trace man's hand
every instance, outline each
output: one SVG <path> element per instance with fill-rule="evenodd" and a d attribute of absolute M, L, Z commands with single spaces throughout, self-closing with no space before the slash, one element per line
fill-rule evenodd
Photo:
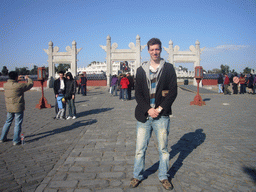
<path fill-rule="evenodd" d="M 27 76 L 26 74 L 24 78 L 27 80 L 29 78 L 28 74 Z"/>
<path fill-rule="evenodd" d="M 58 94 L 56 94 L 56 99 L 58 96 Z"/>
<path fill-rule="evenodd" d="M 75 99 L 75 95 L 72 95 L 72 99 Z"/>
<path fill-rule="evenodd" d="M 156 118 L 159 114 L 158 110 L 157 110 L 153 108 L 152 108 L 148 110 L 148 114 L 153 118 Z"/>

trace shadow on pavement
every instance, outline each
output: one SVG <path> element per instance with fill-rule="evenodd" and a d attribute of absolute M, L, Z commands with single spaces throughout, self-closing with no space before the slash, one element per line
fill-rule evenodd
<path fill-rule="evenodd" d="M 109 111 L 115 108 L 101 108 L 99 109 L 95 109 L 91 110 L 78 113 L 77 112 L 77 117 L 81 117 L 91 114 L 98 114 L 104 112 Z"/>
<path fill-rule="evenodd" d="M 47 137 L 51 135 L 62 133 L 68 131 L 70 131 L 79 127 L 84 126 L 90 125 L 95 123 L 98 121 L 95 119 L 89 119 L 91 120 L 86 120 L 88 121 L 84 123 L 83 121 L 78 121 L 74 123 L 71 125 L 70 125 L 63 127 L 59 128 L 49 131 L 36 134 L 26 136 L 26 142 L 29 143 L 43 138 Z M 30 140 L 29 138 L 31 137 L 37 137 L 32 139 Z M 61 121 L 63 120 L 59 120 L 57 121 Z"/>
<path fill-rule="evenodd" d="M 170 160 L 176 156 L 178 153 L 179 155 L 177 159 L 173 164 L 168 173 L 170 176 L 170 178 L 174 178 L 174 177 L 177 172 L 181 167 L 183 164 L 183 162 L 188 155 L 195 149 L 204 142 L 206 137 L 205 133 L 203 133 L 203 129 L 198 129 L 194 132 L 190 132 L 183 135 L 178 142 L 171 147 L 172 150 L 170 152 Z M 159 165 L 159 161 L 158 161 L 144 172 L 144 177 L 146 178 L 150 175 L 154 173 L 158 170 Z"/>
<path fill-rule="evenodd" d="M 88 102 L 90 100 L 83 100 L 79 101 L 75 101 L 75 104 L 79 103 Z"/>
<path fill-rule="evenodd" d="M 105 94 L 105 92 L 91 92 L 86 94 L 89 96 L 93 96 L 98 95 Z"/>
<path fill-rule="evenodd" d="M 248 167 L 243 167 L 243 172 L 244 172 L 249 175 L 252 180 L 253 180 L 254 184 L 256 184 L 256 169 Z"/>

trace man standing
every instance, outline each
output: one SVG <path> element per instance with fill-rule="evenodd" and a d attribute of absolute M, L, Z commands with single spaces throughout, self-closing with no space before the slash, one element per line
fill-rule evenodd
<path fill-rule="evenodd" d="M 33 82 L 26 74 L 25 79 L 29 81 L 26 83 L 18 83 L 18 73 L 12 70 L 9 74 L 9 78 L 5 84 L 4 83 L 5 98 L 7 113 L 7 119 L 4 125 L 2 130 L 2 134 L 0 140 L 1 143 L 7 141 L 7 136 L 11 125 L 14 118 L 15 118 L 15 123 L 13 141 L 13 145 L 19 145 L 21 142 L 20 134 L 21 132 L 21 126 L 23 121 L 23 117 L 25 108 L 24 91 L 25 92 L 29 90 L 33 87 Z"/>
<path fill-rule="evenodd" d="M 237 77 L 237 73 L 235 73 L 233 79 L 233 94 L 238 94 L 238 90 L 239 78 Z"/>
<path fill-rule="evenodd" d="M 128 100 L 131 100 L 131 92 L 133 85 L 134 81 L 133 83 L 133 77 L 129 74 L 131 73 L 127 73 L 127 77 L 129 81 L 129 83 L 127 91 L 128 95 Z"/>
<path fill-rule="evenodd" d="M 230 82 L 229 78 L 227 74 L 225 74 L 224 87 L 224 94 L 227 95 L 228 94 L 229 96 L 231 92 L 230 92 L 228 88 L 230 84 Z"/>
<path fill-rule="evenodd" d="M 143 174 L 145 167 L 145 155 L 147 147 L 152 131 L 155 132 L 158 142 L 159 160 L 160 158 L 158 177 L 164 188 L 168 190 L 174 189 L 168 178 L 169 162 L 169 153 L 167 148 L 168 142 L 169 127 L 170 119 L 169 117 L 172 113 L 171 107 L 177 95 L 177 80 L 175 71 L 172 64 L 165 62 L 160 56 L 162 49 L 160 40 L 156 38 L 151 38 L 147 44 L 151 60 L 137 69 L 135 91 L 135 96 L 137 103 L 135 111 L 135 117 L 137 120 L 137 135 L 135 156 L 133 177 L 130 184 L 130 187 L 137 187 L 144 178 Z"/>
<path fill-rule="evenodd" d="M 123 79 L 123 74 L 120 74 L 119 78 L 118 79 L 118 86 L 120 91 L 119 94 L 119 98 L 121 101 L 122 97 L 122 93 L 123 95 L 122 91 L 121 84 L 120 85 L 121 81 L 122 77 Z"/>
<path fill-rule="evenodd" d="M 218 86 L 219 90 L 218 88 L 218 93 L 223 93 L 223 78 L 222 74 L 219 74 L 217 82 Z"/>
<path fill-rule="evenodd" d="M 58 79 L 54 81 L 54 85 L 55 101 L 55 112 L 57 116 L 59 110 L 58 109 L 57 97 L 59 96 L 59 90 L 63 90 L 63 94 L 65 95 L 66 91 L 66 78 L 64 77 L 64 73 L 63 71 L 59 71 L 59 77 Z M 64 112 L 66 107 L 67 106 L 64 106 Z M 65 117 L 65 112 L 64 115 Z"/>
<path fill-rule="evenodd" d="M 86 86 L 87 82 L 87 78 L 83 75 L 85 74 L 82 74 L 80 80 L 81 88 L 81 92 L 83 96 L 86 96 L 87 92 L 86 93 L 87 89 L 86 91 L 87 87 Z"/>

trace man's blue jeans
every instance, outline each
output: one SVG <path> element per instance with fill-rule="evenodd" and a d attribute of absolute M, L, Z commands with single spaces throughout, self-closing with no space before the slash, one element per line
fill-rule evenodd
<path fill-rule="evenodd" d="M 169 176 L 167 172 L 168 172 L 169 168 L 169 153 L 167 148 L 168 144 L 168 140 L 169 130 L 170 119 L 169 116 L 163 116 L 156 118 L 149 117 L 147 121 L 145 123 L 139 122 L 137 122 L 137 131 L 136 150 L 134 164 L 134 168 L 133 177 L 139 180 L 143 180 L 144 179 L 143 175 L 145 168 L 145 155 L 148 144 L 153 130 L 155 131 L 156 137 L 158 141 L 159 161 L 159 171 L 158 176 L 159 180 L 163 180 L 168 178 Z"/>
<path fill-rule="evenodd" d="M 14 131 L 13 142 L 17 143 L 20 142 L 21 124 L 22 126 L 24 111 L 17 113 L 11 113 L 7 112 L 7 119 L 4 125 L 2 130 L 2 134 L 0 140 L 4 141 L 7 140 L 7 135 L 9 131 L 11 125 L 14 118 L 15 116 L 15 124 Z"/>

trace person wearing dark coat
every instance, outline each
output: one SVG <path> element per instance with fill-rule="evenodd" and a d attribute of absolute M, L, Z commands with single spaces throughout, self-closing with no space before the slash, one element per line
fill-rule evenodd
<path fill-rule="evenodd" d="M 248 94 L 252 94 L 253 92 L 253 83 L 254 79 L 252 74 L 250 74 L 247 82 L 249 91 L 248 90 Z"/>
<path fill-rule="evenodd" d="M 237 75 L 237 73 L 235 73 L 233 79 L 233 85 L 232 83 L 233 87 L 232 86 L 233 89 L 233 94 L 238 94 L 238 89 L 239 79 Z"/>
<path fill-rule="evenodd" d="M 131 92 L 134 82 L 133 77 L 129 74 L 131 73 L 127 73 L 127 77 L 129 81 L 128 89 L 127 90 L 128 96 L 128 100 L 131 100 Z"/>
<path fill-rule="evenodd" d="M 223 78 L 222 74 L 219 74 L 218 81 L 217 80 L 218 87 L 219 89 L 218 88 L 218 93 L 223 93 Z"/>
<path fill-rule="evenodd" d="M 67 102 L 68 106 L 69 116 L 68 115 L 67 120 L 72 119 L 70 118 L 75 119 L 76 119 L 76 111 L 75 102 L 76 86 L 76 82 L 75 80 L 70 72 L 69 71 L 66 75 L 67 80 L 66 83 L 66 91 L 65 98 Z"/>
<path fill-rule="evenodd" d="M 148 48 L 148 52 L 150 55 L 150 60 L 137 69 L 136 77 L 135 96 L 137 103 L 135 110 L 135 117 L 137 121 L 137 135 L 133 177 L 130 183 L 130 187 L 137 187 L 145 178 L 144 172 L 145 168 L 145 158 L 146 150 L 153 130 L 154 131 L 158 142 L 159 161 L 158 178 L 162 185 L 167 190 L 172 190 L 173 186 L 170 181 L 168 172 L 169 170 L 169 161 L 168 138 L 170 127 L 170 116 L 172 113 L 172 105 L 177 95 L 177 77 L 173 65 L 164 61 L 160 56 L 162 49 L 160 40 L 156 38 L 153 38 L 147 42 Z"/>

